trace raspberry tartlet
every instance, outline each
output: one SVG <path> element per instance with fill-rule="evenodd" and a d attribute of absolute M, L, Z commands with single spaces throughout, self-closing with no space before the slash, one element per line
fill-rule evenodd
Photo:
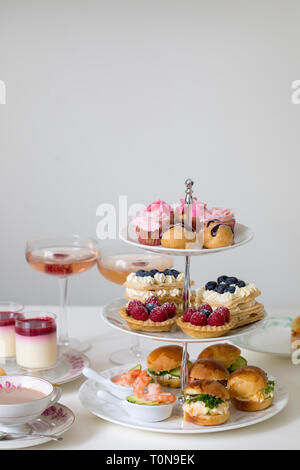
<path fill-rule="evenodd" d="M 128 303 L 127 307 L 121 308 L 119 311 L 119 315 L 124 319 L 131 330 L 138 330 L 154 332 L 170 331 L 180 314 L 177 310 L 176 304 L 169 302 L 161 304 L 156 296 L 151 297 L 144 303 L 138 300 L 133 300 Z"/>
<path fill-rule="evenodd" d="M 229 331 L 236 326 L 238 320 L 230 318 L 230 310 L 221 306 L 214 310 L 207 304 L 201 306 L 197 309 L 191 308 L 187 309 L 183 316 L 176 319 L 177 325 L 188 335 L 194 338 L 206 338 L 219 337 L 224 335 Z"/>

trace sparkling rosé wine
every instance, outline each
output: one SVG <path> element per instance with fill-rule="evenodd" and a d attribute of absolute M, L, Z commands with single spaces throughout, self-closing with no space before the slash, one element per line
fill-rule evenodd
<path fill-rule="evenodd" d="M 67 276 L 83 272 L 89 269 L 96 263 L 97 255 L 97 251 L 90 249 L 92 248 L 78 247 L 76 246 L 72 247 L 51 247 L 35 249 L 26 253 L 26 258 L 28 263 L 34 268 L 40 272 L 51 275 L 62 276 Z"/>
<path fill-rule="evenodd" d="M 156 255 L 134 254 L 122 254 L 118 255 L 110 255 L 101 257 L 98 261 L 98 268 L 101 274 L 108 280 L 114 283 L 120 284 L 122 285 L 126 280 L 129 273 L 137 271 L 141 269 L 148 271 L 155 269 L 161 271 L 172 268 L 173 264 L 172 258 Z"/>

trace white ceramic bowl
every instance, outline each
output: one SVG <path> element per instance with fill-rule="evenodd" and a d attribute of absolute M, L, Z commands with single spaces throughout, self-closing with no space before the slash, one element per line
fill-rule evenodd
<path fill-rule="evenodd" d="M 119 385 L 119 384 L 114 382 L 113 380 L 117 378 L 119 376 L 114 376 L 116 377 L 111 377 L 109 380 L 109 390 L 110 390 L 112 394 L 121 399 L 125 401 L 126 397 L 133 394 L 133 388 L 131 387 Z"/>
<path fill-rule="evenodd" d="M 117 399 L 107 392 L 100 389 L 97 394 L 100 399 L 109 400 L 109 402 L 115 405 L 120 407 L 130 415 L 138 421 L 145 422 L 156 422 L 165 420 L 170 417 L 175 403 L 158 405 L 142 405 L 129 402 L 126 400 L 121 400 Z"/>
<path fill-rule="evenodd" d="M 0 404 L 0 429 L 9 426 L 19 426 L 29 422 L 35 419 L 43 413 L 43 411 L 53 404 L 58 401 L 61 395 L 61 389 L 52 385 L 51 383 L 39 378 L 28 376 L 0 376 L 0 388 L 20 387 L 29 388 L 43 393 L 46 397 L 29 402 L 17 404 Z"/>

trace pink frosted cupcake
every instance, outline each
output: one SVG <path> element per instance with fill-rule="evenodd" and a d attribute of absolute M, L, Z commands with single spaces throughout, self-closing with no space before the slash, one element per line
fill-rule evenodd
<path fill-rule="evenodd" d="M 133 218 L 133 223 L 135 227 L 138 238 L 139 243 L 146 245 L 156 246 L 161 244 L 161 239 L 162 233 L 170 227 L 170 225 L 174 223 L 174 212 L 172 208 L 168 204 L 163 201 L 158 200 L 149 205 L 141 215 Z"/>
<path fill-rule="evenodd" d="M 207 221 L 216 219 L 223 223 L 229 225 L 233 230 L 235 226 L 235 220 L 233 211 L 231 209 L 213 208 L 209 210 L 208 209 L 206 216 Z"/>
<path fill-rule="evenodd" d="M 196 197 L 193 198 L 192 215 L 192 229 L 198 232 L 202 227 L 206 220 L 207 209 L 207 205 L 203 202 L 198 201 Z M 176 222 L 184 224 L 186 222 L 185 205 L 185 199 L 180 199 L 182 205 L 176 208 L 175 216 Z"/>

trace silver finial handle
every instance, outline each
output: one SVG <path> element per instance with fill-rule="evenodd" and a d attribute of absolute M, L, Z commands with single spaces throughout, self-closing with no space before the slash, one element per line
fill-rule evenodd
<path fill-rule="evenodd" d="M 186 187 L 185 194 L 186 192 L 185 200 L 185 204 L 193 204 L 193 191 L 192 186 L 193 188 L 194 183 L 191 179 L 187 179 L 185 182 Z"/>

